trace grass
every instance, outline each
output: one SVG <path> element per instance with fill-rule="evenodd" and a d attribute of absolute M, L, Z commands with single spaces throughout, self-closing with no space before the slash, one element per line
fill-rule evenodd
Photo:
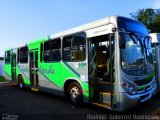
<path fill-rule="evenodd" d="M 5 82 L 7 80 L 5 78 L 0 76 L 0 82 Z"/>

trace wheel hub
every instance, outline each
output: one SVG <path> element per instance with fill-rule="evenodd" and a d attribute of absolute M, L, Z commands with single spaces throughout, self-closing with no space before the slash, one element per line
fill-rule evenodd
<path fill-rule="evenodd" d="M 23 88 L 23 86 L 21 82 L 19 84 L 20 88 Z"/>
<path fill-rule="evenodd" d="M 70 91 L 70 94 L 73 101 L 76 101 L 80 94 L 79 89 L 77 87 L 73 87 Z"/>

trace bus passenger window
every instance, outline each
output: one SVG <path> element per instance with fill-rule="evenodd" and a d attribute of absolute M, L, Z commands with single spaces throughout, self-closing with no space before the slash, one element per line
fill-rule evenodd
<path fill-rule="evenodd" d="M 19 53 L 19 55 L 18 56 L 20 57 L 19 61 L 20 59 L 20 63 L 28 63 L 28 47 L 22 47 L 24 48 L 20 48 Z"/>
<path fill-rule="evenodd" d="M 66 61 L 73 62 L 80 61 L 84 61 L 86 57 L 86 41 L 85 34 L 83 33 L 79 34 L 77 34 L 73 36 L 65 37 L 63 39 L 63 60 Z"/>
<path fill-rule="evenodd" d="M 71 55 L 72 57 L 71 52 L 71 44 L 73 37 L 74 36 L 70 36 L 68 37 L 64 37 L 63 40 L 63 61 L 71 61 Z"/>
<path fill-rule="evenodd" d="M 44 58 L 44 62 L 48 62 L 59 61 L 61 60 L 61 40 L 59 39 L 53 39 L 55 40 L 48 41 L 44 43 L 44 53 L 43 54 Z"/>
<path fill-rule="evenodd" d="M 10 51 L 6 51 L 5 54 L 5 62 L 6 64 L 10 64 Z"/>
<path fill-rule="evenodd" d="M 84 34 L 79 34 L 74 36 L 74 40 L 72 46 L 73 44 L 72 51 L 74 54 L 73 53 L 74 57 L 74 61 L 84 61 L 86 56 L 85 57 L 85 52 L 86 44 L 85 46 L 86 41 L 85 43 L 86 40 L 84 36 L 82 35 Z"/>

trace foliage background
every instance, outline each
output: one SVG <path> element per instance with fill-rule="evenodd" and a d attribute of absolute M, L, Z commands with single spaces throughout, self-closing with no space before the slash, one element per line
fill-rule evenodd
<path fill-rule="evenodd" d="M 160 33 L 160 9 L 154 9 L 148 8 L 146 9 L 140 9 L 135 12 L 131 13 L 130 12 L 131 18 L 132 18 L 141 22 L 149 29 L 151 33 Z"/>

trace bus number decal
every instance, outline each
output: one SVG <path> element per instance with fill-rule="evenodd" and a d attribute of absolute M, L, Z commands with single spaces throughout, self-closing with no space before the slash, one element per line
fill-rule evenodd
<path fill-rule="evenodd" d="M 78 65 L 76 65 L 77 67 L 81 69 L 86 68 L 86 63 L 78 63 Z"/>

